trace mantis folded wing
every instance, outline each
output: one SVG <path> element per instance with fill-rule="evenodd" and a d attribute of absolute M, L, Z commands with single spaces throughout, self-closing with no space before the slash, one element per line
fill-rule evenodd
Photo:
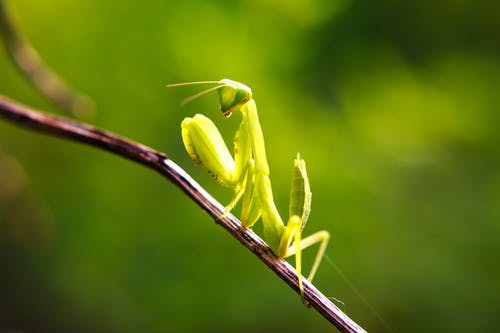
<path fill-rule="evenodd" d="M 283 258 L 295 255 L 299 287 L 302 295 L 303 289 L 301 270 L 302 264 L 302 250 L 317 243 L 321 243 L 307 280 L 312 280 L 324 254 L 330 236 L 327 231 L 320 231 L 302 239 L 302 231 L 307 221 L 311 205 L 311 193 L 304 160 L 298 154 L 295 160 L 290 197 L 289 219 L 285 225 L 274 203 L 262 129 L 259 120 L 256 105 L 250 88 L 238 82 L 227 79 L 216 81 L 209 81 L 175 84 L 168 87 L 195 84 L 215 84 L 215 86 L 185 100 L 185 103 L 207 93 L 216 90 L 219 95 L 220 110 L 226 118 L 236 111 L 241 111 L 242 120 L 234 138 L 234 160 L 212 120 L 199 113 L 192 118 L 186 118 L 182 123 L 182 135 L 185 147 L 191 158 L 198 164 L 204 166 L 218 183 L 234 190 L 233 198 L 226 208 L 229 213 L 241 199 L 243 200 L 241 218 L 244 228 L 251 228 L 261 217 L 263 222 L 264 240 L 278 257 Z"/>

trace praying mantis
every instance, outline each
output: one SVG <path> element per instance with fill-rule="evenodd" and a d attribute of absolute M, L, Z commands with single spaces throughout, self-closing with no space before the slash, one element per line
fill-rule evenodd
<path fill-rule="evenodd" d="M 233 141 L 234 145 L 234 159 L 231 155 L 220 133 L 214 123 L 207 117 L 201 114 L 185 118 L 181 125 L 183 142 L 188 153 L 195 163 L 206 168 L 213 178 L 223 186 L 233 189 L 234 193 L 224 215 L 228 213 L 242 200 L 241 221 L 244 228 L 251 228 L 261 217 L 263 225 L 263 239 L 279 259 L 295 255 L 295 262 L 300 292 L 303 297 L 302 250 L 318 243 L 320 244 L 307 280 L 312 281 L 325 252 L 330 235 L 327 231 L 319 231 L 302 239 L 302 231 L 308 219 L 311 207 L 311 193 L 305 162 L 298 153 L 294 163 L 290 196 L 289 217 L 285 226 L 274 202 L 262 129 L 260 124 L 256 105 L 250 88 L 243 84 L 229 79 L 223 79 L 219 81 L 207 81 L 172 84 L 166 87 L 203 84 L 213 84 L 214 86 L 186 99 L 183 104 L 213 91 L 218 92 L 220 110 L 225 117 L 229 117 L 234 112 L 240 111 L 242 119 Z"/>

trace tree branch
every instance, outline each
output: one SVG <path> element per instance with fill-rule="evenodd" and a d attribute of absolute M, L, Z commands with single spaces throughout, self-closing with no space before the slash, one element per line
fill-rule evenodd
<path fill-rule="evenodd" d="M 300 295 L 296 270 L 284 260 L 277 258 L 272 251 L 252 230 L 244 229 L 239 220 L 231 214 L 221 218 L 225 211 L 224 207 L 209 194 L 184 171 L 164 154 L 138 143 L 84 123 L 68 120 L 57 116 L 45 114 L 8 99 L 0 95 L 0 117 L 16 125 L 46 134 L 84 143 L 113 153 L 144 165 L 160 173 L 181 189 L 219 224 L 241 243 L 251 251 L 293 289 Z M 354 322 L 308 281 L 304 279 L 304 299 L 322 315 L 342 332 L 366 332 Z"/>
<path fill-rule="evenodd" d="M 74 116 L 82 118 L 91 115 L 95 110 L 95 105 L 91 98 L 83 94 L 71 90 L 64 81 L 52 70 L 45 64 L 37 52 L 31 45 L 27 39 L 23 37 L 14 24 L 6 8 L 5 0 L 0 0 L 0 36 L 3 38 L 5 46 L 13 62 L 17 67 L 39 92 L 50 101 L 63 110 Z"/>

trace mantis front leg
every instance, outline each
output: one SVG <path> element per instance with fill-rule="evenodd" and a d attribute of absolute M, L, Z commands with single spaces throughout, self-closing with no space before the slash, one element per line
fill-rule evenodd
<path fill-rule="evenodd" d="M 223 186 L 228 187 L 234 190 L 234 194 L 232 200 L 226 207 L 226 213 L 231 211 L 245 193 L 246 197 L 243 211 L 241 219 L 248 225 L 249 223 L 253 224 L 260 216 L 260 212 L 253 200 L 248 194 L 251 190 L 246 191 L 247 186 L 251 188 L 253 186 L 254 166 L 254 162 L 251 156 L 251 147 L 248 140 L 247 128 L 246 121 L 241 123 L 234 139 L 234 160 L 231 155 L 219 131 L 210 119 L 200 113 L 191 118 L 185 118 L 181 125 L 183 140 L 187 151 L 192 159 L 198 164 L 204 167 L 209 171 L 210 175 Z M 247 216 L 251 216 L 252 222 L 248 222 Z"/>

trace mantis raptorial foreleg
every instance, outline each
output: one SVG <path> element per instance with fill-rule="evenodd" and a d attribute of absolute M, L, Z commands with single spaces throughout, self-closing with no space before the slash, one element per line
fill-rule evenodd
<path fill-rule="evenodd" d="M 234 139 L 234 159 L 233 159 L 218 130 L 210 119 L 200 114 L 182 121 L 182 135 L 186 150 L 195 162 L 205 167 L 214 178 L 222 185 L 233 189 L 234 193 L 233 198 L 226 208 L 229 213 L 242 197 L 243 199 L 241 220 L 244 227 L 249 228 L 262 216 L 264 240 L 278 257 L 283 258 L 295 255 L 299 287 L 302 294 L 303 288 L 301 271 L 302 263 L 302 250 L 310 246 L 321 243 L 307 280 L 312 280 L 322 259 L 330 236 L 327 231 L 321 231 L 302 239 L 302 230 L 307 222 L 311 205 L 311 194 L 304 160 L 298 155 L 294 162 L 294 171 L 292 179 L 289 219 L 285 226 L 274 203 L 265 148 L 263 135 L 251 89 L 243 84 L 227 79 L 217 81 L 208 81 L 169 85 L 170 86 L 209 83 L 216 86 L 188 98 L 186 102 L 215 90 L 219 93 L 220 110 L 227 118 L 235 111 L 241 111 L 242 120 Z"/>

